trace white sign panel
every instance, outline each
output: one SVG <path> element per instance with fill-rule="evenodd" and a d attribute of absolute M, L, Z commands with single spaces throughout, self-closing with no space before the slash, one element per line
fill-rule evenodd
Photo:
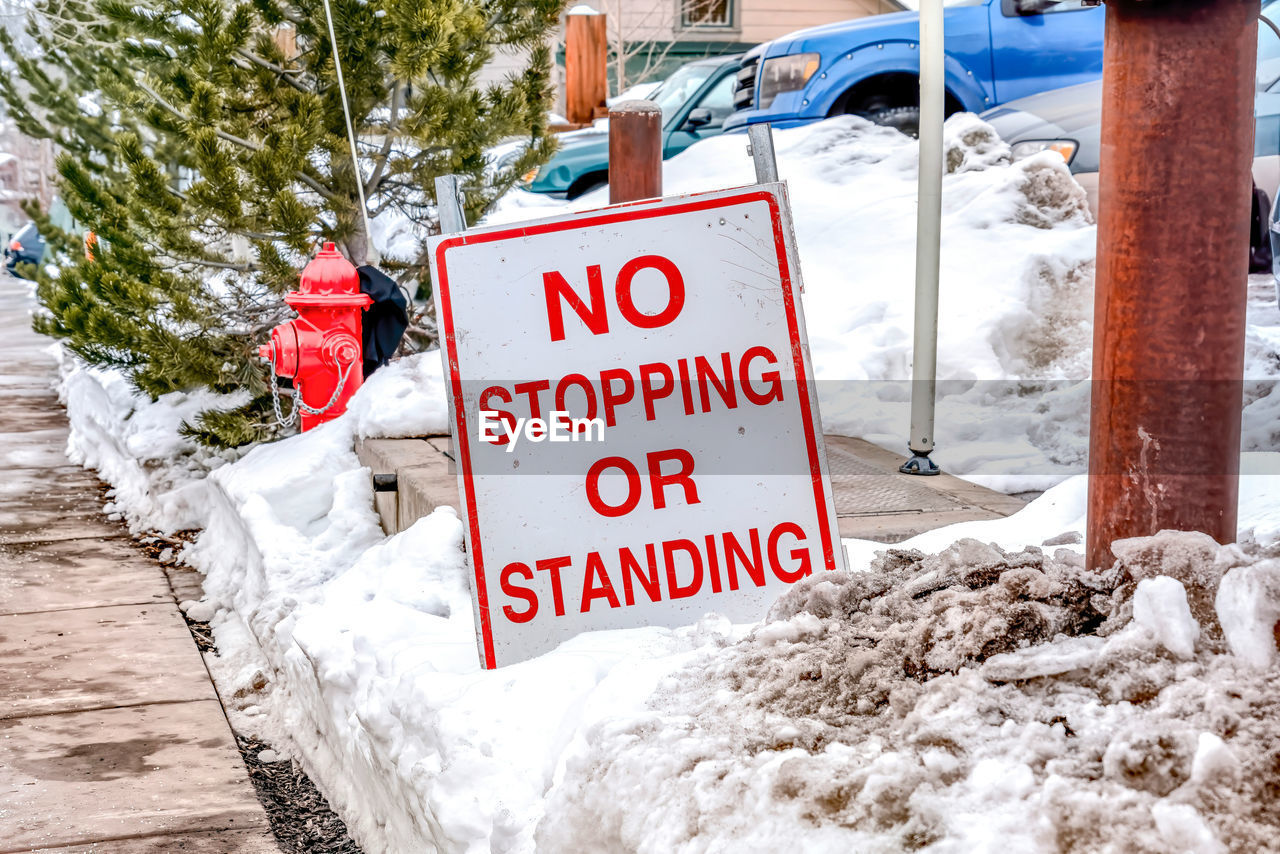
<path fill-rule="evenodd" d="M 756 621 L 786 588 L 811 573 L 843 566 L 804 329 L 784 185 L 774 184 L 623 206 L 434 239 L 431 259 L 454 413 L 454 437 L 482 659 L 491 668 L 534 656 L 583 631 L 652 625 L 678 627 L 716 611 L 736 621 Z"/>

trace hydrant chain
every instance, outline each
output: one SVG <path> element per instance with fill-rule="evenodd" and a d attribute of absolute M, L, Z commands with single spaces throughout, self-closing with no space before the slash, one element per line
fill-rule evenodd
<path fill-rule="evenodd" d="M 290 395 L 293 405 L 287 418 L 283 415 L 281 405 L 274 357 L 268 360 L 270 376 L 270 390 L 275 418 L 279 426 L 286 428 L 292 426 L 298 417 L 297 399 L 295 395 Z"/>
<path fill-rule="evenodd" d="M 295 394 L 294 399 L 296 408 L 310 415 L 322 415 L 335 405 L 341 396 L 349 374 L 356 363 L 352 361 L 347 364 L 341 375 L 338 383 L 330 399 L 323 407 L 317 408 L 310 407 L 302 400 L 300 396 Z"/>
<path fill-rule="evenodd" d="M 330 399 L 323 407 L 317 408 L 307 405 L 301 398 L 296 389 L 289 396 L 293 403 L 288 417 L 284 416 L 280 403 L 274 360 L 269 360 L 269 367 L 272 391 L 272 400 L 274 412 L 277 422 L 282 427 L 289 427 L 295 422 L 300 411 L 312 415 L 322 415 L 332 408 L 337 402 L 341 396 L 349 375 L 356 363 L 353 361 L 348 363 L 341 373 L 340 379 Z"/>

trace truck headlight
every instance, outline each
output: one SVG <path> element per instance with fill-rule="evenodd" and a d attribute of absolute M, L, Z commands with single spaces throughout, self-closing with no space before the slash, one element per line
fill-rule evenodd
<path fill-rule="evenodd" d="M 763 109 L 769 107 L 778 93 L 801 90 L 819 67 L 821 57 L 816 53 L 805 53 L 766 59 L 761 70 L 759 108 Z"/>
<path fill-rule="evenodd" d="M 1011 148 L 1011 155 L 1014 160 L 1019 160 L 1046 150 L 1056 151 L 1069 165 L 1078 147 L 1074 140 L 1056 139 L 1054 140 L 1029 140 L 1016 143 Z"/>

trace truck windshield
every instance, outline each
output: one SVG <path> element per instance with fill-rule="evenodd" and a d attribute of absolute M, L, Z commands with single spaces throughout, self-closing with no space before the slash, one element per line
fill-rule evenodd
<path fill-rule="evenodd" d="M 661 108 L 664 126 L 671 115 L 676 112 L 696 93 L 715 70 L 714 65 L 691 64 L 680 68 L 658 86 L 649 96 L 649 100 L 655 102 Z"/>

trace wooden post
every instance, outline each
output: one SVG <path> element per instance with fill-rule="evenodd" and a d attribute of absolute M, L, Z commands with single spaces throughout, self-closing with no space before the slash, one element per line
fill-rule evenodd
<path fill-rule="evenodd" d="M 1204 531 L 1223 543 L 1235 541 L 1246 316 L 1246 292 L 1258 6 L 1236 2 L 1107 0 L 1101 128 L 1101 151 L 1087 551 L 1088 569 L 1109 567 L 1113 540 L 1154 534 L 1163 529 Z"/>
<path fill-rule="evenodd" d="M 607 91 L 607 47 L 606 16 L 584 6 L 578 6 L 566 15 L 565 36 L 565 67 L 566 117 L 571 125 L 585 125 L 605 115 Z"/>
<path fill-rule="evenodd" d="M 290 22 L 278 26 L 271 36 L 287 62 L 297 59 L 299 55 L 297 44 L 296 28 Z"/>
<path fill-rule="evenodd" d="M 610 204 L 662 197 L 662 113 L 658 105 L 650 101 L 634 100 L 619 103 L 609 111 L 609 172 Z"/>

